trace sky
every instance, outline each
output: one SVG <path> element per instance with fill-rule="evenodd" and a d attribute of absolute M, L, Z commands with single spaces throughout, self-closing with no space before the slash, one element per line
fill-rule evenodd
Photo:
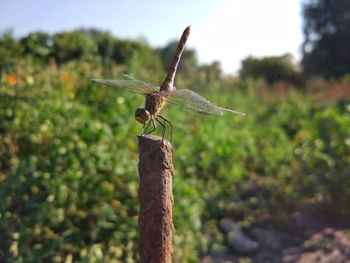
<path fill-rule="evenodd" d="M 218 60 L 225 74 L 237 74 L 243 59 L 250 55 L 257 57 L 280 55 L 290 52 L 298 62 L 301 56 L 300 47 L 303 39 L 302 30 L 301 5 L 299 0 L 209 0 L 205 1 L 195 0 L 180 0 L 176 1 L 154 0 L 143 1 L 139 0 L 101 0 L 97 1 L 87 0 L 62 0 L 58 1 L 50 0 L 0 0 L 0 31 L 11 28 L 17 37 L 23 36 L 30 32 L 41 31 L 52 33 L 80 28 L 95 28 L 110 31 L 115 37 L 131 39 L 144 39 L 153 47 L 161 47 L 179 38 L 187 25 L 191 25 L 191 33 L 186 46 L 195 49 L 200 63 L 211 63 Z"/>

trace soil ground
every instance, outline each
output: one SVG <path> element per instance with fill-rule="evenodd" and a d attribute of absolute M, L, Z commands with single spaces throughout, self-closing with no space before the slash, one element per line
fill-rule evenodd
<path fill-rule="evenodd" d="M 350 220 L 341 220 L 334 215 L 329 214 L 327 210 L 318 205 L 310 204 L 290 214 L 290 222 L 287 228 L 283 231 L 269 228 L 258 227 L 253 229 L 248 229 L 246 232 L 248 236 L 259 243 L 259 249 L 251 254 L 241 255 L 231 249 L 227 249 L 226 253 L 206 255 L 202 257 L 202 263 L 222 263 L 226 262 L 253 263 L 310 263 L 314 262 L 323 263 L 350 263 Z"/>

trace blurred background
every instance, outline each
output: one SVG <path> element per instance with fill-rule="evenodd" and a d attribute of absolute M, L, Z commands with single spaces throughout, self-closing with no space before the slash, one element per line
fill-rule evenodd
<path fill-rule="evenodd" d="M 121 72 L 158 86 L 164 78 L 179 38 L 187 25 L 192 25 L 192 31 L 183 54 L 176 79 L 177 88 L 190 88 L 217 104 L 247 112 L 246 118 L 228 114 L 221 116 L 203 116 L 169 105 L 164 114 L 174 125 L 174 160 L 176 175 L 174 182 L 174 262 L 314 262 L 320 258 L 325 262 L 343 262 L 350 257 L 349 217 L 350 177 L 350 2 L 346 0 L 261 1 L 245 0 L 200 2 L 128 1 L 21 1 L 0 1 L 0 233 L 0 262 L 138 262 L 137 248 L 138 186 L 138 154 L 137 137 L 142 128 L 134 119 L 134 110 L 143 105 L 144 98 L 124 93 L 114 88 L 97 86 L 89 82 L 91 78 L 118 79 Z"/>

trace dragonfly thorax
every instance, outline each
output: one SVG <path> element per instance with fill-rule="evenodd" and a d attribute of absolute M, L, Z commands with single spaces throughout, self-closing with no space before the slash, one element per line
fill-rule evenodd
<path fill-rule="evenodd" d="M 145 104 L 145 108 L 150 114 L 155 116 L 160 112 L 163 107 L 165 102 L 164 97 L 163 97 L 158 93 L 160 92 L 154 92 L 154 93 L 147 95 L 146 96 Z"/>

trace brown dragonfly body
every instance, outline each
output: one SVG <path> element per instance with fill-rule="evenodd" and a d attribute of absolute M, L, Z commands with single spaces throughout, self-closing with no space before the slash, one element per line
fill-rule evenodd
<path fill-rule="evenodd" d="M 138 108 L 135 113 L 135 119 L 143 125 L 142 134 L 153 132 L 156 128 L 155 121 L 159 123 L 163 128 L 163 137 L 164 139 L 166 124 L 169 124 L 171 128 L 171 134 L 170 138 L 172 139 L 172 125 L 170 122 L 160 115 L 160 113 L 166 102 L 169 102 L 177 105 L 183 108 L 198 112 L 203 114 L 222 115 L 223 111 L 227 111 L 244 116 L 245 113 L 231 109 L 215 105 L 191 90 L 185 89 L 181 89 L 177 90 L 174 86 L 174 80 L 177 69 L 185 44 L 190 33 L 190 27 L 187 27 L 184 31 L 177 46 L 176 51 L 166 77 L 161 86 L 160 87 L 154 86 L 139 80 L 134 79 L 126 75 L 122 75 L 128 80 L 114 80 L 92 79 L 93 82 L 109 86 L 114 86 L 137 94 L 146 96 L 145 104 L 144 108 Z M 153 129 L 147 133 L 148 128 L 152 123 Z"/>
<path fill-rule="evenodd" d="M 174 88 L 174 81 L 178 65 L 186 42 L 190 33 L 190 26 L 188 26 L 184 31 L 178 43 L 172 62 L 170 66 L 166 77 L 160 88 L 161 91 L 167 90 L 165 91 L 172 91 Z"/>
<path fill-rule="evenodd" d="M 164 122 L 168 122 L 171 126 L 173 125 L 159 114 L 161 110 L 165 104 L 165 99 L 160 92 L 155 91 L 152 94 L 146 95 L 145 106 L 144 108 L 140 108 L 136 110 L 135 115 L 135 119 L 144 125 L 148 122 L 153 124 L 153 129 L 155 130 L 154 120 L 158 121 L 165 128 L 165 123 L 162 124 L 157 118 L 158 115 Z M 171 64 L 168 71 L 167 75 L 165 79 L 160 87 L 160 91 L 166 91 L 170 92 L 174 90 L 174 81 L 178 65 L 186 42 L 190 33 L 190 25 L 184 31 L 179 41 Z"/>

